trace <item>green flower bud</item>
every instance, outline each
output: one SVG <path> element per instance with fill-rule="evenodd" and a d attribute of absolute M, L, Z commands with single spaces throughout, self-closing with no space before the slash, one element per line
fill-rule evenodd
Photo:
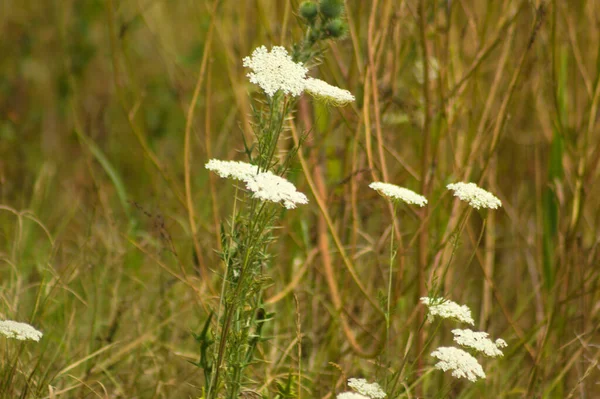
<path fill-rule="evenodd" d="M 342 36 L 346 33 L 347 27 L 344 21 L 338 18 L 330 20 L 325 26 L 324 29 L 328 37 L 334 38 L 338 38 Z"/>
<path fill-rule="evenodd" d="M 310 23 L 314 22 L 318 14 L 318 9 L 317 4 L 311 1 L 304 1 L 300 6 L 299 11 L 300 15 L 304 18 Z"/>
<path fill-rule="evenodd" d="M 343 0 L 320 0 L 319 9 L 325 20 L 332 19 L 342 16 L 341 15 L 344 10 Z"/>

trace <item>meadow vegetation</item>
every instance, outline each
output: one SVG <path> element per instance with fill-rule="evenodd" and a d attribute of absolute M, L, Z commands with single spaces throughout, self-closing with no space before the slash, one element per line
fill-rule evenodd
<path fill-rule="evenodd" d="M 4 0 L 0 10 L 0 398 L 447 398 L 592 398 L 600 396 L 600 184 L 600 3 L 592 0 L 433 0 L 314 0 L 181 0 Z M 279 75 L 278 87 L 260 74 L 270 56 L 282 63 L 266 72 Z"/>

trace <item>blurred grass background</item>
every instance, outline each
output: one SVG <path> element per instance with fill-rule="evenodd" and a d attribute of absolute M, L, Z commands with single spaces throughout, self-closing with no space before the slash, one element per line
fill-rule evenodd
<path fill-rule="evenodd" d="M 597 1 L 346 0 L 349 37 L 332 45 L 312 74 L 355 93 L 357 103 L 342 109 L 328 108 L 303 97 L 292 125 L 298 132 L 311 131 L 299 164 L 288 176 L 312 200 L 309 206 L 285 213 L 265 298 L 276 315 L 268 333 L 274 338 L 261 349 L 265 362 L 253 367 L 253 388 L 273 390 L 290 373 L 298 377 L 303 397 L 325 397 L 348 376 L 382 377 L 386 367 L 397 368 L 410 342 L 407 358 L 414 360 L 416 301 L 441 265 L 452 262 L 444 283 L 447 297 L 472 308 L 478 327 L 510 343 L 503 359 L 484 363 L 489 380 L 475 384 L 454 383 L 448 397 L 590 397 L 600 396 L 598 252 L 600 212 L 599 191 L 600 5 Z M 4 0 L 0 7 L 0 317 L 29 322 L 45 333 L 41 344 L 20 345 L 17 370 L 10 371 L 11 341 L 3 345 L 3 397 L 183 398 L 201 396 L 202 372 L 189 363 L 199 355 L 191 332 L 198 332 L 217 298 L 221 266 L 217 255 L 219 223 L 230 215 L 235 188 L 209 175 L 203 166 L 209 158 L 243 159 L 243 139 L 252 140 L 249 96 L 257 90 L 247 81 L 241 59 L 261 44 L 289 46 L 301 37 L 296 1 Z M 382 320 L 349 277 L 333 237 L 339 240 L 374 303 L 386 292 L 391 213 L 385 201 L 366 186 L 373 180 L 385 180 L 426 194 L 431 203 L 425 212 L 400 208 L 396 228 L 404 240 L 396 258 L 391 342 L 382 357 L 369 356 L 381 347 Z M 441 241 L 448 225 L 454 226 L 465 207 L 445 192 L 446 183 L 473 180 L 499 197 L 505 206 L 495 213 L 472 213 L 455 251 Z M 441 397 L 451 379 L 440 372 L 425 375 L 422 390 L 425 397 Z M 333 296 L 340 300 L 351 325 L 340 325 Z M 186 147 L 189 151 L 189 189 L 185 187 Z M 435 342 L 450 345 L 449 336 L 442 332 Z M 185 132 L 188 119 L 192 140 L 185 147 Z M 189 112 L 195 88 L 199 88 L 196 106 Z M 418 368 L 433 364 L 427 355 Z"/>

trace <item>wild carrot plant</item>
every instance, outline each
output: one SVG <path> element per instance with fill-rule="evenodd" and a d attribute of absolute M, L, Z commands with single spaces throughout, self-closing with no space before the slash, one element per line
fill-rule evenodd
<path fill-rule="evenodd" d="M 304 92 L 335 105 L 343 105 L 355 99 L 349 92 L 308 76 L 307 65 L 312 65 L 321 53 L 320 41 L 342 37 L 345 25 L 341 18 L 343 9 L 340 1 L 323 0 L 319 3 L 303 2 L 299 11 L 306 25 L 305 39 L 292 46 L 291 56 L 283 46 L 273 46 L 270 50 L 263 46 L 257 47 L 251 55 L 243 59 L 243 65 L 250 70 L 247 77 L 261 89 L 252 111 L 255 142 L 244 147 L 248 162 L 211 160 L 206 164 L 206 168 L 224 178 L 229 178 L 239 183 L 231 216 L 227 224 L 222 223 L 221 234 L 223 273 L 218 306 L 215 310 L 215 326 L 209 326 L 213 316 L 208 318 L 204 330 L 195 337 L 201 346 L 200 359 L 196 364 L 204 369 L 206 399 L 222 397 L 233 399 L 239 397 L 250 383 L 245 376 L 246 369 L 255 362 L 255 350 L 265 339 L 262 327 L 274 317 L 264 306 L 262 292 L 269 283 L 270 246 L 276 238 L 275 230 L 279 218 L 285 214 L 280 208 L 294 209 L 297 205 L 306 204 L 309 200 L 281 175 L 291 167 L 297 148 L 293 148 L 281 158 L 278 151 L 285 133 L 288 120 L 292 117 L 297 98 Z"/>

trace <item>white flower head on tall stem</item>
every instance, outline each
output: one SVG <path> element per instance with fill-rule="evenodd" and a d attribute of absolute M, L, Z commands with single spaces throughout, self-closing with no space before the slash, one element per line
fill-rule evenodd
<path fill-rule="evenodd" d="M 503 356 L 503 352 L 499 348 L 505 346 L 498 346 L 506 343 L 500 339 L 495 343 L 488 338 L 488 333 L 484 332 L 475 332 L 469 329 L 454 329 L 452 332 L 454 336 L 454 341 L 460 345 L 474 350 L 490 357 L 496 357 Z"/>
<path fill-rule="evenodd" d="M 344 392 L 339 394 L 335 397 L 338 399 L 369 399 L 369 397 L 355 392 Z"/>
<path fill-rule="evenodd" d="M 350 378 L 348 381 L 348 385 L 360 394 L 368 397 L 374 399 L 382 399 L 386 397 L 386 394 L 378 383 L 368 383 L 367 380 L 362 378 L 358 379 L 354 378 Z"/>
<path fill-rule="evenodd" d="M 262 172 L 246 181 L 246 188 L 253 192 L 253 197 L 266 201 L 273 202 L 282 202 L 284 207 L 288 209 L 292 209 L 296 208 L 297 204 L 307 204 L 309 199 L 302 193 L 297 191 L 295 186 L 285 179 L 270 172 Z"/>
<path fill-rule="evenodd" d="M 369 187 L 377 191 L 381 195 L 393 201 L 401 201 L 406 203 L 411 204 L 417 205 L 421 207 L 425 206 L 428 202 L 426 198 L 408 189 L 391 184 L 387 183 L 379 182 L 372 182 Z"/>
<path fill-rule="evenodd" d="M 478 378 L 485 379 L 486 376 L 481 366 L 478 362 L 477 359 L 467 352 L 461 349 L 453 347 L 440 347 L 430 354 L 431 356 L 438 359 L 439 361 L 435 366 L 435 368 L 445 371 L 452 370 L 452 376 L 456 378 L 466 378 L 474 383 Z"/>
<path fill-rule="evenodd" d="M 301 63 L 295 63 L 284 47 L 278 46 L 273 46 L 270 53 L 265 46 L 257 47 L 253 52 L 252 55 L 243 59 L 243 66 L 249 68 L 253 71 L 247 74 L 251 82 L 261 87 L 270 98 L 279 90 L 286 94 L 294 96 L 299 96 L 303 91 L 305 87 L 305 80 L 308 69 Z"/>
<path fill-rule="evenodd" d="M 258 166 L 240 161 L 225 161 L 214 159 L 212 159 L 204 166 L 209 170 L 214 172 L 223 178 L 230 178 L 237 180 L 245 181 L 259 173 Z"/>
<path fill-rule="evenodd" d="M 460 182 L 458 183 L 448 184 L 447 188 L 453 191 L 455 196 L 461 200 L 467 202 L 472 207 L 476 209 L 484 208 L 497 209 L 502 206 L 501 201 L 491 193 L 479 187 L 474 183 L 466 183 Z"/>
<path fill-rule="evenodd" d="M 452 301 L 441 298 L 435 298 L 423 297 L 419 300 L 428 307 L 429 311 L 427 318 L 432 323 L 434 316 L 438 316 L 444 318 L 452 319 L 472 325 L 474 325 L 474 321 L 472 317 L 470 309 L 465 305 L 459 305 Z"/>
<path fill-rule="evenodd" d="M 28 340 L 39 341 L 43 334 L 27 323 L 23 323 L 9 320 L 0 321 L 0 334 L 5 336 L 9 338 L 20 340 Z"/>
<path fill-rule="evenodd" d="M 329 84 L 322 80 L 309 77 L 305 81 L 305 91 L 312 95 L 313 97 L 338 106 L 342 106 L 354 101 L 355 101 L 355 97 L 348 91 Z"/>
<path fill-rule="evenodd" d="M 296 204 L 304 204 L 308 203 L 307 197 L 302 193 L 297 191 L 295 186 L 284 178 L 276 175 L 269 171 L 263 172 L 259 172 L 258 166 L 239 161 L 225 161 L 213 159 L 206 164 L 206 168 L 216 173 L 223 178 L 230 178 L 236 180 L 240 180 L 246 183 L 246 188 L 252 192 L 254 197 L 263 201 L 276 202 L 281 202 L 288 209 L 296 208 Z"/>

